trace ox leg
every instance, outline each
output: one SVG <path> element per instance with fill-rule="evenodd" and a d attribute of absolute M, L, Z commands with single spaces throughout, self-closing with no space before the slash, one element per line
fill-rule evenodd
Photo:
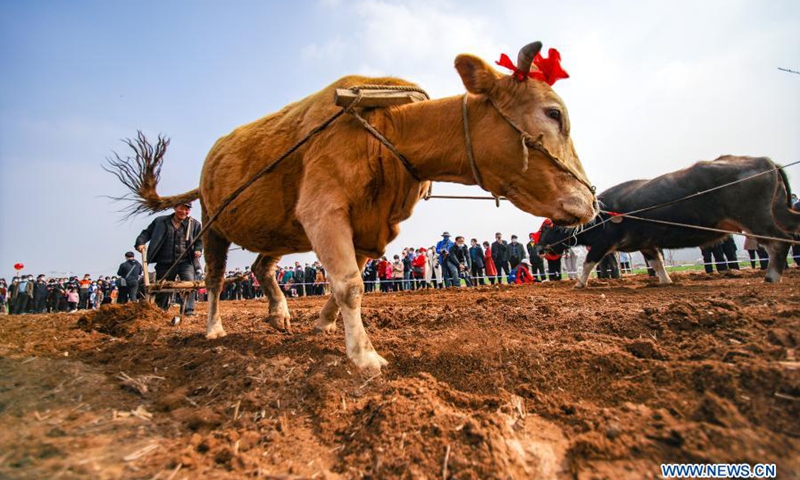
<path fill-rule="evenodd" d="M 334 333 L 337 329 L 336 324 L 336 320 L 339 313 L 340 309 L 336 300 L 335 295 L 331 295 L 320 312 L 318 320 L 314 327 L 315 331 L 322 333 Z"/>
<path fill-rule="evenodd" d="M 275 275 L 280 257 L 274 257 L 263 255 L 259 255 L 251 267 L 251 269 L 258 280 L 264 293 L 268 300 L 269 304 L 269 312 L 267 320 L 272 327 L 279 331 L 291 333 L 291 317 L 286 299 L 277 281 Z"/>
<path fill-rule="evenodd" d="M 574 288 L 584 288 L 587 286 L 589 277 L 591 273 L 594 269 L 598 262 L 596 261 L 589 261 L 588 256 L 583 265 L 583 270 L 578 278 Z"/>
<path fill-rule="evenodd" d="M 665 268 L 663 258 L 659 249 L 643 251 L 642 252 L 646 259 L 654 270 L 659 279 L 659 283 L 664 284 L 669 284 L 673 283 Z"/>
<path fill-rule="evenodd" d="M 332 333 L 336 331 L 336 320 L 340 311 L 338 303 L 336 301 L 335 295 L 331 295 L 321 311 L 319 317 L 318 321 L 314 327 L 316 331 L 324 333 Z M 360 271 L 362 271 L 367 260 L 366 256 L 357 256 L 356 260 Z"/>
<path fill-rule="evenodd" d="M 611 247 L 606 245 L 597 244 L 592 246 L 585 259 L 582 273 L 578 276 L 577 283 L 573 286 L 576 288 L 585 288 L 588 284 L 588 280 L 595 267 L 610 250 L 611 252 Z"/>
<path fill-rule="evenodd" d="M 358 368 L 369 370 L 379 370 L 389 362 L 377 354 L 364 328 L 361 318 L 361 303 L 364 292 L 364 286 L 352 239 L 353 235 L 348 220 L 335 215 L 327 215 L 323 214 L 303 223 L 307 234 L 322 264 L 326 266 L 330 278 L 332 295 L 342 312 L 345 334 L 347 355 Z"/>
<path fill-rule="evenodd" d="M 221 338 L 227 335 L 223 328 L 219 311 L 220 296 L 224 281 L 224 274 L 226 266 L 227 252 L 231 242 L 215 232 L 213 229 L 209 229 L 204 240 L 204 254 L 206 265 L 206 276 L 205 280 L 208 291 L 209 301 L 206 338 L 211 339 Z"/>
<path fill-rule="evenodd" d="M 769 257 L 769 261 L 766 275 L 764 281 L 768 283 L 775 283 L 780 281 L 787 262 L 786 258 L 791 244 L 775 241 L 765 242 L 765 249 L 767 250 Z M 780 237 L 785 236 L 782 234 L 776 234 L 771 233 L 768 235 Z"/>

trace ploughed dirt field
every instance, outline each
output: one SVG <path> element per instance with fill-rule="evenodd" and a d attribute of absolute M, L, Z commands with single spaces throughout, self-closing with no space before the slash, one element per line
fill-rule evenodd
<path fill-rule="evenodd" d="M 779 478 L 800 478 L 800 367 L 796 350 L 800 342 L 800 271 L 791 270 L 778 285 L 762 284 L 760 272 L 745 271 L 737 275 L 674 274 L 675 286 L 660 286 L 645 276 L 595 282 L 586 290 L 574 290 L 571 282 L 366 295 L 363 318 L 376 349 L 391 363 L 379 377 L 357 371 L 345 358 L 342 328 L 334 335 L 313 334 L 313 325 L 324 298 L 290 299 L 295 333 L 281 335 L 264 323 L 265 301 L 224 302 L 222 313 L 228 337 L 213 341 L 204 339 L 205 304 L 199 304 L 199 315 L 172 327 L 168 316 L 148 306 L 109 306 L 93 315 L 70 314 L 0 317 L 0 478 L 190 478 L 382 478 L 530 478 L 625 479 L 660 478 L 660 463 L 776 463 Z"/>

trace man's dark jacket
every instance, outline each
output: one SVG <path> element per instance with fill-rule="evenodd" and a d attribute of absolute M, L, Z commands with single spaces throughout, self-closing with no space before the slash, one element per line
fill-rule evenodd
<path fill-rule="evenodd" d="M 159 252 L 167 237 L 167 229 L 172 227 L 171 223 L 174 214 L 157 217 L 145 230 L 143 230 L 137 238 L 135 244 L 135 248 L 150 242 L 147 251 L 147 262 L 155 262 L 159 257 Z M 197 240 L 192 249 L 195 252 L 202 252 L 203 246 L 199 235 L 202 228 L 200 222 L 190 216 L 181 223 L 185 226 L 190 229 L 189 243 L 196 239 Z M 195 256 L 191 252 L 186 255 L 185 260 L 194 263 Z"/>
<path fill-rule="evenodd" d="M 515 264 L 519 264 L 522 260 L 526 258 L 524 246 L 518 242 L 511 242 L 508 246 L 508 260 Z"/>
<path fill-rule="evenodd" d="M 543 248 L 533 241 L 530 241 L 526 246 L 531 265 L 536 265 L 543 264 L 543 259 L 539 255 L 544 253 Z"/>
<path fill-rule="evenodd" d="M 452 264 L 458 267 L 460 265 L 465 265 L 468 270 L 471 269 L 471 260 L 470 256 L 469 249 L 466 245 L 462 245 L 454 244 L 450 250 L 449 255 L 447 260 Z"/>
<path fill-rule="evenodd" d="M 139 278 L 143 272 L 143 267 L 138 261 L 134 259 L 130 259 L 120 264 L 117 274 L 118 277 L 123 278 L 129 283 L 134 282 L 138 282 Z"/>
<path fill-rule="evenodd" d="M 493 242 L 491 246 L 492 250 L 492 257 L 494 262 L 496 266 L 505 265 L 509 260 L 508 244 L 504 239 L 501 243 L 497 241 Z"/>
<path fill-rule="evenodd" d="M 314 283 L 316 278 L 316 270 L 314 267 L 308 266 L 306 267 L 305 268 L 305 279 L 306 283 Z"/>
<path fill-rule="evenodd" d="M 46 282 L 42 282 L 37 280 L 34 286 L 33 296 L 35 300 L 47 299 L 49 292 L 48 286 Z"/>

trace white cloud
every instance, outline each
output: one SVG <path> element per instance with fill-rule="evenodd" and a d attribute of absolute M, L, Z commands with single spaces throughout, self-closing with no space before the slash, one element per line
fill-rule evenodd
<path fill-rule="evenodd" d="M 346 43 L 338 36 L 337 36 L 322 44 L 310 44 L 304 47 L 301 52 L 303 58 L 314 60 L 323 60 L 331 62 L 339 62 L 343 57 L 346 50 Z"/>

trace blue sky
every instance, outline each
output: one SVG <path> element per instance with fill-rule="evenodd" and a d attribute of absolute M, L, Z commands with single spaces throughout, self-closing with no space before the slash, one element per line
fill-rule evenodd
<path fill-rule="evenodd" d="M 138 128 L 153 137 L 160 132 L 172 138 L 159 190 L 167 195 L 196 187 L 205 154 L 219 136 L 319 89 L 345 74 L 395 75 L 419 83 L 435 97 L 460 94 L 464 90 L 451 65 L 456 54 L 470 51 L 491 62 L 536 38 L 559 49 L 571 78 L 555 86 L 570 110 L 575 144 L 590 178 L 601 190 L 628 179 L 651 177 L 724 154 L 765 155 L 785 164 L 800 159 L 800 76 L 777 71 L 778 65 L 800 71 L 800 3 L 791 1 L 543 2 L 504 0 L 498 2 L 398 1 L 143 1 L 132 3 L 95 1 L 50 2 L 0 0 L 0 267 L 0 276 L 11 276 L 13 263 L 24 262 L 28 273 L 112 274 L 140 230 L 151 221 L 146 216 L 123 222 L 117 205 L 102 196 L 125 193 L 116 179 L 100 168 L 111 151 L 125 152 L 120 139 L 134 136 Z M 507 206 L 440 201 L 420 204 L 389 251 L 434 243 L 441 229 L 489 239 L 495 230 L 524 236 L 541 222 Z M 436 185 L 437 192 L 477 193 L 474 187 Z M 251 263 L 252 254 L 232 252 L 231 267 Z M 793 180 L 800 178 L 800 171 L 788 171 Z"/>

